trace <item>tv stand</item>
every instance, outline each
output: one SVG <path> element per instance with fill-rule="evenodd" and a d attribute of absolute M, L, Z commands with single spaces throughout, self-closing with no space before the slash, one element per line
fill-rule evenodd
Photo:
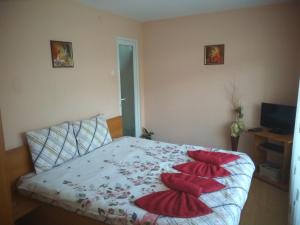
<path fill-rule="evenodd" d="M 272 128 L 270 131 L 271 133 L 285 135 L 289 135 L 290 133 L 290 131 L 284 129 L 278 128 Z"/>
<path fill-rule="evenodd" d="M 252 157 L 254 162 L 256 166 L 255 177 L 263 181 L 281 189 L 288 192 L 289 186 L 289 176 L 290 172 L 291 154 L 292 147 L 293 141 L 293 136 L 290 134 L 286 135 L 280 134 L 276 134 L 267 130 L 263 130 L 259 132 L 252 133 L 254 137 L 254 144 L 252 152 Z M 267 159 L 267 154 L 271 151 L 276 152 L 282 155 L 281 160 L 282 158 L 282 164 L 280 168 L 280 181 L 276 182 L 265 177 L 260 176 L 258 172 L 259 164 L 266 163 Z M 271 143 L 276 141 L 277 145 Z"/>

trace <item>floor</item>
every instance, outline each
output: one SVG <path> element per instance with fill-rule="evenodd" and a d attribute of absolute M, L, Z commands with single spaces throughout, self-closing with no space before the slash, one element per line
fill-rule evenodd
<path fill-rule="evenodd" d="M 288 193 L 280 190 L 272 186 L 254 178 L 252 183 L 247 202 L 242 213 L 240 225 L 288 225 Z"/>

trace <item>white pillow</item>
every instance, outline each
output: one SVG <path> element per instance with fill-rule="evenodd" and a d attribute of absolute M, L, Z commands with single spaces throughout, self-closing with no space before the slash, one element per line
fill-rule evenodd
<path fill-rule="evenodd" d="M 35 169 L 36 173 L 40 173 L 48 170 L 74 158 L 78 156 L 77 146 L 72 124 L 67 122 L 61 124 L 55 125 L 51 127 L 38 130 L 31 131 L 26 133 L 27 140 L 30 148 L 31 154 Z"/>
<path fill-rule="evenodd" d="M 74 131 L 77 142 L 78 150 L 80 156 L 84 155 L 104 145 L 108 144 L 113 141 L 112 140 L 104 115 L 101 114 L 89 119 L 78 121 L 73 122 Z"/>

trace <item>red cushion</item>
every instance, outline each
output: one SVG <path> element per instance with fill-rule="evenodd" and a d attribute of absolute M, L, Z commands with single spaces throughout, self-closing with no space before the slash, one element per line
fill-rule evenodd
<path fill-rule="evenodd" d="M 200 178 L 201 180 L 200 184 L 202 187 L 202 193 L 208 193 L 217 191 L 222 189 L 226 186 L 213 179 L 207 178 Z"/>
<path fill-rule="evenodd" d="M 164 184 L 171 189 L 188 193 L 193 195 L 197 197 L 199 197 L 202 192 L 202 187 L 197 183 L 201 179 L 196 176 L 187 175 L 178 173 L 172 173 L 174 174 L 168 173 L 162 173 L 161 175 L 161 179 Z"/>
<path fill-rule="evenodd" d="M 212 152 L 200 150 L 195 150 L 197 151 L 188 151 L 188 156 L 198 161 L 219 165 L 222 165 L 231 162 L 240 158 L 238 155 L 230 154 L 231 153 L 216 152 Z"/>
<path fill-rule="evenodd" d="M 173 166 L 173 168 L 184 173 L 188 174 L 193 175 L 210 178 L 221 177 L 227 176 L 231 174 L 230 172 L 223 168 L 218 165 L 210 164 L 202 162 L 194 161 L 192 162 L 190 162 Z"/>
<path fill-rule="evenodd" d="M 161 179 L 164 184 L 171 189 L 179 191 L 181 191 L 189 193 L 197 197 L 199 197 L 201 193 L 207 193 L 219 190 L 225 187 L 224 185 L 212 179 L 201 178 L 197 176 L 193 175 L 189 175 L 180 173 L 162 173 L 161 175 Z"/>
<path fill-rule="evenodd" d="M 172 217 L 187 218 L 206 215 L 212 212 L 210 208 L 193 195 L 183 192 L 172 190 L 156 192 L 140 198 L 135 201 L 136 205 L 151 213 Z"/>

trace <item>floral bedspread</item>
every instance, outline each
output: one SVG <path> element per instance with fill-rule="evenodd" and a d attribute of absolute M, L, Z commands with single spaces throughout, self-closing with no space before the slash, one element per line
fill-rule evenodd
<path fill-rule="evenodd" d="M 51 170 L 37 175 L 28 175 L 21 178 L 18 188 L 22 194 L 76 213 L 81 214 L 112 225 L 125 225 L 129 224 L 140 225 L 176 225 L 239 225 L 241 211 L 247 198 L 248 193 L 254 169 L 253 161 L 244 153 L 232 153 L 241 155 L 239 159 L 223 166 L 232 173 L 229 177 L 222 178 L 216 178 L 216 180 L 226 185 L 225 189 L 216 192 L 201 195 L 199 199 L 213 209 L 213 213 L 209 215 L 186 219 L 160 216 L 149 213 L 134 205 L 134 200 L 150 193 L 169 189 L 160 181 L 160 173 L 165 172 L 177 172 L 171 166 L 193 160 L 187 156 L 187 150 L 196 149 L 206 149 L 202 147 L 187 145 L 178 145 L 129 137 L 123 137 L 84 156 L 73 160 Z M 210 151 L 227 151 L 211 148 Z"/>

